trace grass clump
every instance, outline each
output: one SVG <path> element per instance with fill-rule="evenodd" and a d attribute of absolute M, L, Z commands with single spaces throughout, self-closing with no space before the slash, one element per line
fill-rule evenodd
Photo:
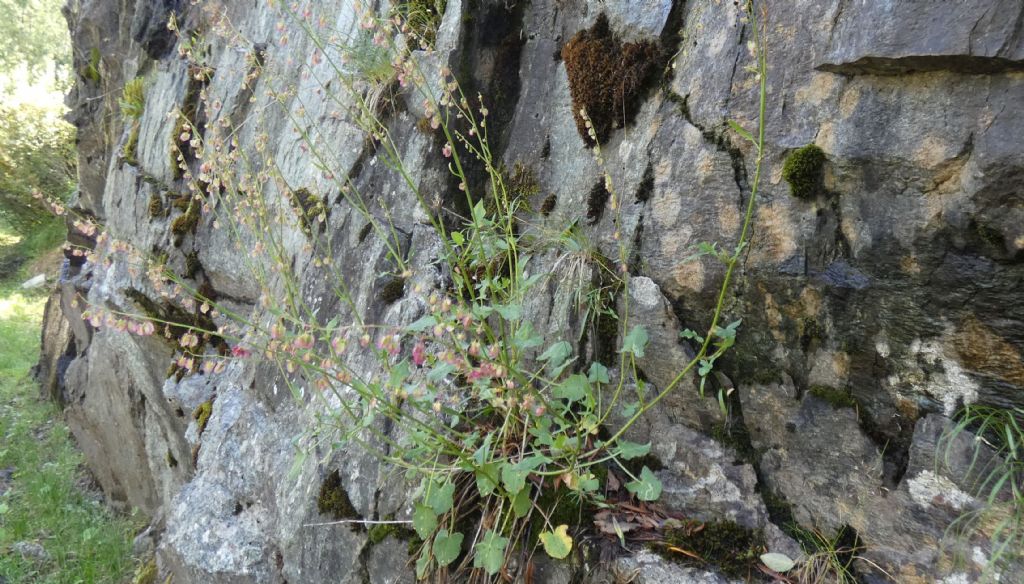
<path fill-rule="evenodd" d="M 634 118 L 642 102 L 643 94 L 655 73 L 661 69 L 662 53 L 655 43 L 645 41 L 622 44 L 612 33 L 606 16 L 601 14 L 592 28 L 578 32 L 564 47 L 561 53 L 569 79 L 574 115 L 580 135 L 590 146 L 597 142 L 605 143 L 613 127 L 622 127 Z M 590 136 L 585 119 L 579 111 L 584 109 L 592 122 L 596 138 Z"/>
<path fill-rule="evenodd" d="M 816 144 L 809 144 L 791 152 L 784 161 L 782 176 L 790 186 L 792 195 L 801 199 L 809 199 L 816 195 L 820 186 L 823 167 L 826 160 L 824 152 Z"/>
<path fill-rule="evenodd" d="M 113 515 L 102 503 L 99 495 L 83 490 L 82 457 L 54 405 L 39 398 L 37 385 L 28 379 L 29 370 L 38 358 L 39 329 L 46 295 L 27 295 L 14 291 L 12 283 L 0 284 L 0 432 L 4 436 L 0 448 L 0 550 L 8 550 L 17 542 L 39 543 L 49 556 L 41 560 L 26 558 L 17 553 L 0 553 L 0 579 L 10 583 L 67 584 L 82 582 L 119 582 L 132 571 L 131 536 L 140 525 L 133 519 Z"/>
<path fill-rule="evenodd" d="M 970 484 L 966 486 L 970 493 L 981 502 L 980 506 L 961 515 L 950 528 L 964 539 L 978 536 L 990 542 L 991 548 L 989 560 L 985 570 L 985 580 L 998 581 L 996 575 L 1001 572 L 1010 573 L 1024 558 L 1024 408 L 1000 408 L 988 406 L 970 405 L 961 411 L 953 428 L 941 437 L 939 450 L 948 466 L 956 437 L 965 432 L 973 434 L 974 449 L 966 474 Z"/>

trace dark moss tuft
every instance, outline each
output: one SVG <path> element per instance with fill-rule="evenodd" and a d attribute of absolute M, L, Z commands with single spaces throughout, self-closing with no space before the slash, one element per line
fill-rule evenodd
<path fill-rule="evenodd" d="M 402 298 L 405 292 L 406 279 L 396 276 L 388 276 L 381 287 L 379 297 L 384 304 L 391 304 Z"/>
<path fill-rule="evenodd" d="M 175 468 L 178 466 L 178 462 L 170 450 L 167 450 L 166 455 L 166 462 L 169 468 Z"/>
<path fill-rule="evenodd" d="M 809 144 L 801 148 L 795 150 L 788 155 L 784 162 L 782 176 L 790 186 L 792 195 L 802 199 L 808 199 L 814 197 L 820 189 L 822 171 L 826 158 L 824 153 L 817 145 Z"/>
<path fill-rule="evenodd" d="M 193 251 L 185 256 L 185 276 L 188 278 L 194 278 L 198 272 L 202 269 L 202 265 L 198 257 L 198 252 Z"/>
<path fill-rule="evenodd" d="M 556 195 L 552 193 L 547 196 L 544 200 L 540 208 L 541 215 L 548 216 L 553 212 L 557 203 L 557 199 Z"/>
<path fill-rule="evenodd" d="M 300 188 L 292 192 L 289 200 L 299 219 L 303 232 L 308 236 L 312 236 L 314 225 L 318 222 L 320 218 L 325 218 L 327 211 L 324 200 L 316 196 L 310 191 L 304 188 Z M 324 223 L 320 221 L 318 231 L 322 233 L 326 227 Z"/>
<path fill-rule="evenodd" d="M 152 194 L 148 207 L 148 211 L 150 219 L 154 219 L 158 217 L 165 216 L 167 212 L 163 205 L 162 199 L 159 194 Z"/>
<path fill-rule="evenodd" d="M 513 199 L 521 199 L 525 200 L 539 193 L 540 187 L 532 168 L 520 162 L 516 162 L 507 174 L 507 187 Z"/>
<path fill-rule="evenodd" d="M 650 85 L 664 60 L 663 52 L 653 42 L 622 43 L 612 35 L 606 15 L 601 14 L 592 28 L 578 32 L 563 48 L 561 53 L 568 74 L 574 114 L 579 133 L 587 144 L 594 145 L 579 110 L 585 109 L 594 126 L 594 131 L 598 142 L 606 142 L 612 128 L 624 126 L 634 118 Z"/>
<path fill-rule="evenodd" d="M 330 516 L 337 520 L 350 519 L 361 519 L 361 516 L 352 504 L 350 499 L 342 484 L 339 471 L 335 470 L 327 476 L 321 486 L 317 501 L 317 508 L 321 514 Z M 361 528 L 358 524 L 352 524 L 354 529 Z"/>
<path fill-rule="evenodd" d="M 210 417 L 212 413 L 212 400 L 209 400 L 199 405 L 193 412 L 192 416 L 197 424 L 198 435 L 201 436 L 205 430 Z"/>
<path fill-rule="evenodd" d="M 693 552 L 706 562 L 716 567 L 725 575 L 736 578 L 757 578 L 760 573 L 758 569 L 759 556 L 765 551 L 765 541 L 761 530 L 750 530 L 731 521 L 714 521 L 702 524 L 695 522 L 677 528 L 668 528 L 665 532 L 665 543 L 673 547 Z M 665 549 L 661 552 L 671 559 L 685 563 L 694 562 L 693 558 Z"/>
<path fill-rule="evenodd" d="M 846 408 L 856 408 L 858 404 L 857 400 L 847 391 L 828 386 L 820 385 L 815 385 L 809 388 L 808 393 L 831 404 L 835 409 Z"/>
<path fill-rule="evenodd" d="M 607 189 L 603 179 L 594 185 L 588 195 L 587 204 L 587 219 L 590 224 L 595 224 L 600 221 L 607 203 L 611 196 L 611 194 Z"/>
<path fill-rule="evenodd" d="M 193 202 L 184 213 L 173 220 L 171 224 L 171 230 L 174 236 L 174 246 L 180 247 L 186 235 L 194 233 L 198 225 L 200 217 L 199 205 Z"/>

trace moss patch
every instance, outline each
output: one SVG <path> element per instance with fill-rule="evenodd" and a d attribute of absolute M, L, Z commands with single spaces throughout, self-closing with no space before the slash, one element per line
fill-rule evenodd
<path fill-rule="evenodd" d="M 132 584 L 155 584 L 157 579 L 158 574 L 156 561 L 154 557 L 144 564 L 140 565 L 137 569 L 132 580 Z"/>
<path fill-rule="evenodd" d="M 665 532 L 665 549 L 658 549 L 665 556 L 682 563 L 699 563 L 691 556 L 672 551 L 669 546 L 688 551 L 697 555 L 706 563 L 714 566 L 729 577 L 756 579 L 760 573 L 757 567 L 760 555 L 766 550 L 764 536 L 760 530 L 751 530 L 730 521 L 713 521 L 702 525 L 696 522 L 684 525 L 678 528 L 668 528 Z"/>
<path fill-rule="evenodd" d="M 99 84 L 101 80 L 100 68 L 101 54 L 97 47 L 93 47 L 90 51 L 90 56 L 89 60 L 85 65 L 81 73 L 82 77 L 96 84 Z"/>
<path fill-rule="evenodd" d="M 199 405 L 193 412 L 192 416 L 197 424 L 198 435 L 201 436 L 205 430 L 210 417 L 212 413 L 212 400 L 209 400 Z"/>
<path fill-rule="evenodd" d="M 857 400 L 847 391 L 828 386 L 820 385 L 814 385 L 809 388 L 808 393 L 831 404 L 835 409 L 846 408 L 856 408 L 858 404 Z"/>
<path fill-rule="evenodd" d="M 802 199 L 808 199 L 814 197 L 820 189 L 822 172 L 826 158 L 824 152 L 817 146 L 812 143 L 791 152 L 784 161 L 782 176 L 790 186 L 792 195 Z"/>
<path fill-rule="evenodd" d="M 300 222 L 303 232 L 308 236 L 312 236 L 314 224 L 319 223 L 318 231 L 322 233 L 326 226 L 326 221 L 327 209 L 324 200 L 316 196 L 310 191 L 304 188 L 300 188 L 290 193 L 289 201 L 296 213 Z"/>
<path fill-rule="evenodd" d="M 198 225 L 200 217 L 200 209 L 198 203 L 193 202 L 189 205 L 184 213 L 173 220 L 171 224 L 171 229 L 173 236 L 173 242 L 176 247 L 180 247 L 183 241 L 185 236 L 194 233 Z"/>
<path fill-rule="evenodd" d="M 662 51 L 652 42 L 621 43 L 612 33 L 605 15 L 601 14 L 592 28 L 578 32 L 563 48 L 561 53 L 568 75 L 574 115 L 579 133 L 587 144 L 594 145 L 580 110 L 585 109 L 593 124 L 597 142 L 605 142 L 612 128 L 624 126 L 634 118 L 642 102 L 643 97 L 664 60 Z"/>
<path fill-rule="evenodd" d="M 355 508 L 342 484 L 339 471 L 335 470 L 326 477 L 321 486 L 317 501 L 317 507 L 320 514 L 330 516 L 336 520 L 351 519 L 363 519 Z M 353 523 L 349 525 L 355 530 L 362 529 L 361 525 Z"/>
<path fill-rule="evenodd" d="M 132 123 L 131 129 L 127 140 L 123 148 L 122 155 L 125 162 L 136 167 L 138 165 L 137 154 L 137 150 L 140 127 L 139 123 L 137 121 Z"/>
<path fill-rule="evenodd" d="M 163 204 L 162 197 L 158 194 L 154 193 L 150 198 L 148 209 L 149 217 L 153 219 L 164 216 L 168 213 Z"/>

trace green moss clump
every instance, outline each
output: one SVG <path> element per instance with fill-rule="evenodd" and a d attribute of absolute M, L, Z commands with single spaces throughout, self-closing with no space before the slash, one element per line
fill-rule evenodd
<path fill-rule="evenodd" d="M 101 80 L 100 67 L 101 54 L 97 47 L 93 47 L 90 51 L 90 57 L 82 72 L 82 77 L 96 84 L 99 84 Z"/>
<path fill-rule="evenodd" d="M 342 484 L 339 471 L 335 470 L 327 476 L 321 486 L 317 501 L 317 507 L 320 514 L 331 516 L 336 520 L 351 519 L 361 519 L 362 517 L 355 508 Z M 359 524 L 351 524 L 354 529 L 362 529 Z"/>
<path fill-rule="evenodd" d="M 137 77 L 124 85 L 121 99 L 119 101 L 122 115 L 129 119 L 138 120 L 142 115 L 144 111 L 144 79 L 141 77 Z"/>
<path fill-rule="evenodd" d="M 162 199 L 159 194 L 153 194 L 150 199 L 148 209 L 149 217 L 152 219 L 166 215 L 166 210 L 163 205 Z"/>
<path fill-rule="evenodd" d="M 158 571 L 155 556 L 147 562 L 141 565 L 137 568 L 132 581 L 133 584 L 155 584 L 158 575 Z"/>
<path fill-rule="evenodd" d="M 209 400 L 199 405 L 194 411 L 192 415 L 197 424 L 198 435 L 201 436 L 205 430 L 210 417 L 212 413 L 212 400 Z"/>
<path fill-rule="evenodd" d="M 818 191 L 820 186 L 822 170 L 826 159 L 824 152 L 814 144 L 810 144 L 792 151 L 784 161 L 782 176 L 790 186 L 792 195 L 798 198 L 805 199 L 812 198 Z"/>
<path fill-rule="evenodd" d="M 326 215 L 326 206 L 323 200 L 316 196 L 307 189 L 301 188 L 292 192 L 289 200 L 299 219 L 303 232 L 308 236 L 312 236 L 314 223 L 319 217 Z M 321 233 L 325 226 L 321 223 L 320 228 Z"/>
<path fill-rule="evenodd" d="M 397 533 L 397 527 L 393 524 L 375 524 L 368 531 L 368 542 L 372 545 L 378 544 L 388 537 Z"/>
<path fill-rule="evenodd" d="M 665 543 L 673 547 L 693 552 L 706 562 L 716 567 L 725 575 L 736 578 L 747 578 L 759 573 L 758 568 L 759 557 L 766 549 L 763 533 L 759 530 L 753 530 L 743 527 L 732 521 L 714 521 L 702 524 L 693 522 L 678 528 L 668 528 L 665 532 Z M 684 563 L 695 562 L 690 556 L 679 554 L 668 549 L 660 550 L 666 557 Z"/>
<path fill-rule="evenodd" d="M 808 393 L 831 404 L 835 409 L 846 408 L 855 408 L 859 405 L 857 401 L 849 392 L 829 386 L 819 385 L 814 385 L 809 388 Z"/>
<path fill-rule="evenodd" d="M 612 34 L 606 16 L 601 14 L 592 28 L 578 32 L 563 48 L 561 53 L 568 75 L 574 115 L 579 133 L 588 145 L 595 143 L 579 110 L 585 109 L 593 125 L 593 129 L 598 142 L 605 142 L 612 128 L 623 126 L 634 118 L 651 83 L 665 58 L 656 44 L 645 41 L 623 44 Z"/>
<path fill-rule="evenodd" d="M 526 200 L 540 192 L 540 187 L 532 168 L 520 162 L 516 162 L 506 176 L 506 185 L 513 199 L 519 199 Z"/>
<path fill-rule="evenodd" d="M 174 219 L 171 224 L 171 230 L 174 235 L 174 245 L 179 248 L 184 239 L 185 235 L 194 233 L 198 224 L 200 216 L 199 205 L 193 202 L 188 208 L 185 213 Z"/>
<path fill-rule="evenodd" d="M 178 462 L 176 458 L 175 458 L 169 449 L 166 453 L 166 462 L 169 468 L 175 468 L 178 466 Z"/>
<path fill-rule="evenodd" d="M 140 129 L 138 122 L 134 122 L 132 126 L 127 140 L 123 148 L 123 160 L 129 164 L 134 165 L 138 165 L 137 156 L 137 148 Z"/>

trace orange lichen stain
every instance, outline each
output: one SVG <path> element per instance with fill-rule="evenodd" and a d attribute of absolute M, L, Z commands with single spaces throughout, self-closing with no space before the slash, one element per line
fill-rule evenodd
<path fill-rule="evenodd" d="M 965 368 L 979 374 L 996 377 L 1018 386 L 1024 385 L 1024 360 L 1019 350 L 1013 345 L 1001 337 L 997 333 L 973 316 L 969 316 L 963 320 L 953 340 L 957 352 Z"/>

